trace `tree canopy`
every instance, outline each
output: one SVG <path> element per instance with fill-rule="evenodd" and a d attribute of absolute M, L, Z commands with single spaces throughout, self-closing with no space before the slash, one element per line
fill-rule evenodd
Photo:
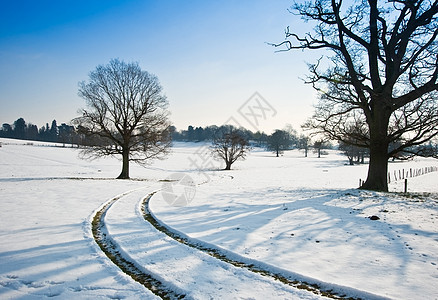
<path fill-rule="evenodd" d="M 129 162 L 131 161 L 141 164 L 149 163 L 150 159 L 164 157 L 170 145 L 170 134 L 167 108 L 168 103 L 157 77 L 141 69 L 138 63 L 126 63 L 117 59 L 112 59 L 108 65 L 101 65 L 89 74 L 89 80 L 80 83 L 78 93 L 86 102 L 87 108 L 81 110 L 82 116 L 75 119 L 75 123 L 81 128 L 81 133 L 94 139 L 94 143 L 88 147 L 84 148 L 83 153 L 85 157 L 97 157 L 110 155 L 122 156 L 122 170 L 118 178 L 123 179 L 129 178 Z"/>
<path fill-rule="evenodd" d="M 275 132 L 268 137 L 267 144 L 267 149 L 276 153 L 276 157 L 277 157 L 285 151 L 283 150 L 289 150 L 291 147 L 293 143 L 291 135 L 287 132 L 283 130 L 275 130 Z"/>
<path fill-rule="evenodd" d="M 307 82 L 320 92 L 320 100 L 313 118 L 307 126 L 331 138 L 347 143 L 354 141 L 356 146 L 369 148 L 370 158 L 368 177 L 362 188 L 387 191 L 387 163 L 390 156 L 403 150 L 412 151 L 437 136 L 438 112 L 437 98 L 438 80 L 438 47 L 437 43 L 438 27 L 437 15 L 438 11 L 438 1 L 393 1 L 363 0 L 352 3 L 336 0 L 316 0 L 294 5 L 293 10 L 306 21 L 315 23 L 314 31 L 301 36 L 287 28 L 285 41 L 275 45 L 279 47 L 283 46 L 286 51 L 295 49 L 328 50 L 332 55 L 321 59 L 309 65 L 310 75 Z"/>
<path fill-rule="evenodd" d="M 233 163 L 240 159 L 241 160 L 245 159 L 246 154 L 251 148 L 248 141 L 244 136 L 243 132 L 240 131 L 232 126 L 225 126 L 221 128 L 223 129 L 216 132 L 216 137 L 213 142 L 211 147 L 213 155 L 214 155 L 225 162 L 225 170 L 230 170 Z"/>

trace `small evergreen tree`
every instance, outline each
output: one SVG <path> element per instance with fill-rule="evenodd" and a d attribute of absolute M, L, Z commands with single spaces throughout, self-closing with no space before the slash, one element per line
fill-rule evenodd
<path fill-rule="evenodd" d="M 49 135 L 49 141 L 53 142 L 57 142 L 58 140 L 58 128 L 56 120 L 53 120 L 50 128 Z"/>

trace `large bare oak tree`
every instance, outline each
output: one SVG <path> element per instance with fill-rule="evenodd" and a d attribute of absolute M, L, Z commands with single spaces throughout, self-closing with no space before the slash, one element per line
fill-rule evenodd
<path fill-rule="evenodd" d="M 302 35 L 298 34 L 287 28 L 285 41 L 274 46 L 284 46 L 286 51 L 294 49 L 329 50 L 333 54 L 327 58 L 323 57 L 315 63 L 310 65 L 310 75 L 308 80 L 320 93 L 320 99 L 313 121 L 306 125 L 332 138 L 348 143 L 369 148 L 370 160 L 367 180 L 361 188 L 382 191 L 388 191 L 387 176 L 388 158 L 401 151 L 414 151 L 415 147 L 429 141 L 438 135 L 438 110 L 437 94 L 438 84 L 438 49 L 437 45 L 438 25 L 437 19 L 438 1 L 422 0 L 397 0 L 389 1 L 365 0 L 348 2 L 350 6 L 341 0 L 316 0 L 294 5 L 293 10 L 305 20 L 316 23 L 313 32 Z"/>
<path fill-rule="evenodd" d="M 115 58 L 107 65 L 101 65 L 89 74 L 89 82 L 79 82 L 79 94 L 86 102 L 87 108 L 81 110 L 82 116 L 73 120 L 92 143 L 82 150 L 83 155 L 90 158 L 110 155 L 122 157 L 122 170 L 118 179 L 129 179 L 129 162 L 131 161 L 141 164 L 146 164 L 153 158 L 161 158 L 166 154 L 170 144 L 170 139 L 167 107 L 168 103 L 157 77 L 141 69 L 137 63 L 126 63 Z"/>

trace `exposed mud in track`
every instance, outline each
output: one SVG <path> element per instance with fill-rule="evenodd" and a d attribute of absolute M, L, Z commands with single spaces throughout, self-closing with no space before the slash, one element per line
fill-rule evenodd
<path fill-rule="evenodd" d="M 130 261 L 121 255 L 113 239 L 109 236 L 105 226 L 104 220 L 106 213 L 116 201 L 130 193 L 131 192 L 127 192 L 108 201 L 95 215 L 92 222 L 92 232 L 95 240 L 101 249 L 113 263 L 117 265 L 122 271 L 144 286 L 156 295 L 164 299 L 181 299 L 185 298 L 185 295 L 177 294 L 160 281 L 153 276 L 153 274 L 148 274 L 136 267 L 135 262 Z"/>
<path fill-rule="evenodd" d="M 207 254 L 215 258 L 239 268 L 244 268 L 252 272 L 265 276 L 273 278 L 285 284 L 295 288 L 308 291 L 320 296 L 322 296 L 333 299 L 362 299 L 358 298 L 350 297 L 344 294 L 339 294 L 330 289 L 322 289 L 319 285 L 297 280 L 292 280 L 279 273 L 275 273 L 271 271 L 262 268 L 253 264 L 231 258 L 219 250 L 211 247 L 208 247 L 193 240 L 188 237 L 170 229 L 162 224 L 151 212 L 149 208 L 149 202 L 155 192 L 145 197 L 141 206 L 142 212 L 144 219 L 152 225 L 158 230 L 164 233 L 173 239 L 187 246 L 194 248 Z"/>

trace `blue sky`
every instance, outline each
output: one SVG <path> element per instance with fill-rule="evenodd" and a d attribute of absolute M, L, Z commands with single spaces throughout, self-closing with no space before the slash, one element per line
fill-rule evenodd
<path fill-rule="evenodd" d="M 98 1 L 67 0 L 59 1 L 2 1 L 0 17 L 0 123 L 11 123 L 20 117 L 40 127 L 54 119 L 68 123 L 86 103 L 77 94 L 79 81 L 87 80 L 89 72 L 115 58 L 129 62 L 136 61 L 145 70 L 158 76 L 169 101 L 172 122 L 179 129 L 184 129 L 190 124 L 195 126 L 220 125 L 232 118 L 247 128 L 254 130 L 238 112 L 255 92 L 259 93 L 277 113 L 260 120 L 256 127 L 269 133 L 274 129 L 283 127 L 288 123 L 297 129 L 313 112 L 312 106 L 316 101 L 316 95 L 311 86 L 304 84 L 302 79 L 307 73 L 306 61 L 314 61 L 314 57 L 300 51 L 276 53 L 266 42 L 278 42 L 284 39 L 284 29 L 289 26 L 296 31 L 304 32 L 309 26 L 287 11 L 292 2 L 284 0 L 226 1 L 118 1 L 114 0 Z"/>

